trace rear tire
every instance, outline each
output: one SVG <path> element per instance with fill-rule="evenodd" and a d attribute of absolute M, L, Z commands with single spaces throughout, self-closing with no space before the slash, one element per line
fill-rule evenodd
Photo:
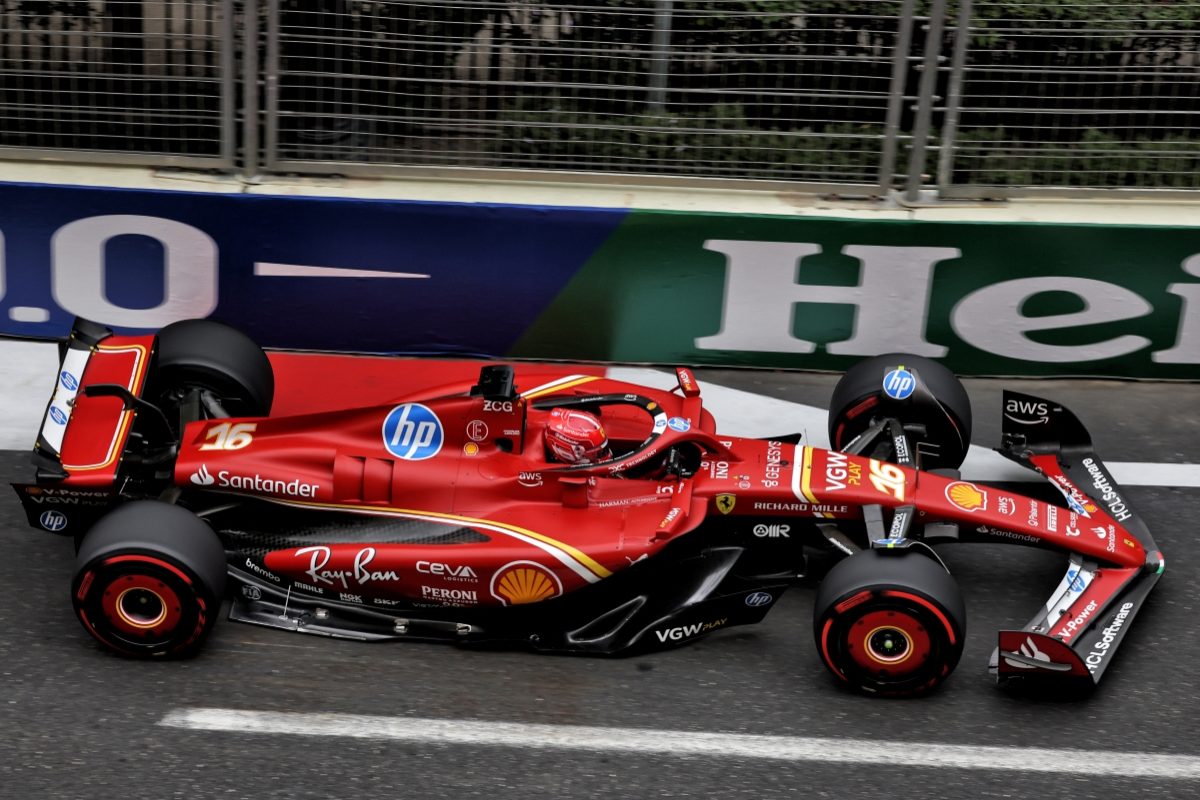
<path fill-rule="evenodd" d="M 138 501 L 124 505 L 101 518 L 86 534 L 77 553 L 77 569 L 72 585 L 72 602 L 82 626 L 106 648 L 121 655 L 142 658 L 191 656 L 199 650 L 213 627 L 223 597 L 226 577 L 225 549 L 208 525 L 184 508 L 156 501 Z"/>
<path fill-rule="evenodd" d="M 832 449 L 841 450 L 869 427 L 873 418 L 890 415 L 905 424 L 924 425 L 927 432 L 924 437 L 914 437 L 914 443 L 928 445 L 920 449 L 922 469 L 958 468 L 966 456 L 971 440 L 972 415 L 969 397 L 961 382 L 948 368 L 930 359 L 908 354 L 888 354 L 867 359 L 851 367 L 837 383 L 830 402 L 829 435 Z M 884 393 L 884 379 L 890 369 L 900 365 L 916 375 L 929 393 L 915 392 L 900 401 Z"/>
<path fill-rule="evenodd" d="M 830 672 L 854 689 L 875 696 L 900 697 L 922 695 L 934 689 L 951 674 L 961 657 L 966 629 L 965 609 L 958 585 L 939 563 L 918 553 L 887 553 L 871 549 L 852 555 L 834 566 L 820 586 L 814 610 L 814 630 L 818 651 Z"/>
<path fill-rule="evenodd" d="M 271 365 L 265 353 L 253 340 L 234 328 L 211 320 L 185 320 L 165 326 L 157 335 L 157 352 L 149 389 L 151 400 L 165 408 L 174 406 L 186 391 L 192 388 L 201 388 L 214 394 L 231 416 L 265 416 L 269 414 L 273 399 L 274 379 Z"/>

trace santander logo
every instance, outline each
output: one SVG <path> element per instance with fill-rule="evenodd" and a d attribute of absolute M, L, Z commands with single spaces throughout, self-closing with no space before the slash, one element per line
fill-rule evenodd
<path fill-rule="evenodd" d="M 190 475 L 190 481 L 194 484 L 202 486 L 209 486 L 214 484 L 215 480 L 207 469 L 206 465 L 202 464 L 196 472 Z"/>

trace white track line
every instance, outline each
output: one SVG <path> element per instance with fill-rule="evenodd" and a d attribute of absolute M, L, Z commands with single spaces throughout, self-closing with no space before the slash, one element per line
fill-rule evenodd
<path fill-rule="evenodd" d="M 31 448 L 53 387 L 58 363 L 56 344 L 8 340 L 0 344 L 0 449 L 23 450 Z M 737 436 L 762 437 L 798 432 L 804 432 L 808 443 L 817 446 L 828 446 L 826 427 L 827 411 L 817 407 L 764 396 L 702 381 L 704 405 L 717 419 L 722 432 Z M 1200 487 L 1200 465 L 1141 462 L 1106 462 L 1118 483 L 1128 486 Z M 989 449 L 973 445 L 962 468 L 963 477 L 983 481 L 1037 481 L 1036 476 Z M 654 368 L 609 368 L 608 375 L 613 378 L 665 389 L 675 386 L 675 375 Z"/>
<path fill-rule="evenodd" d="M 193 730 L 385 740 L 422 744 L 577 750 L 679 756 L 851 764 L 891 768 L 901 766 L 1144 778 L 1200 780 L 1200 757 L 1133 752 L 906 743 L 899 747 L 890 742 L 867 740 L 533 724 L 338 714 L 263 712 L 213 708 L 171 710 L 160 722 L 161 726 Z"/>

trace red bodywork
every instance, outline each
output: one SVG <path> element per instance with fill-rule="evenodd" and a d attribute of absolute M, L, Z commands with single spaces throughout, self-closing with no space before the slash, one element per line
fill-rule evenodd
<path fill-rule="evenodd" d="M 437 605 L 507 605 L 547 599 L 600 580 L 654 553 L 712 516 L 857 519 L 863 504 L 916 505 L 922 522 L 946 520 L 1076 552 L 1116 567 L 1091 586 L 1092 592 L 1146 561 L 1140 543 L 1089 500 L 1086 516 L 1016 494 L 870 459 L 789 443 L 719 436 L 689 375 L 680 381 L 685 394 L 652 390 L 595 376 L 570 376 L 527 391 L 517 401 L 499 402 L 467 394 L 465 386 L 447 387 L 396 404 L 281 418 L 223 420 L 193 423 L 185 432 L 174 475 L 178 486 L 251 495 L 290 506 L 424 521 L 482 532 L 487 541 L 450 545 L 386 544 L 366 541 L 273 550 L 266 555 L 263 566 L 306 587 Z M 604 405 L 602 418 L 611 440 L 632 449 L 657 432 L 657 440 L 614 461 L 581 468 L 547 462 L 541 432 L 549 413 L 546 398 L 636 394 L 653 399 L 650 411 L 631 405 Z M 385 420 L 405 406 L 415 403 L 436 416 L 441 441 L 436 453 L 417 460 L 389 451 Z M 628 478 L 624 472 L 646 464 L 683 442 L 704 450 L 702 466 L 691 478 Z"/>

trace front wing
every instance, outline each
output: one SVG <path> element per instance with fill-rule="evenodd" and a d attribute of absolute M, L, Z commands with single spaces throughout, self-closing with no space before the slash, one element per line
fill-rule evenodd
<path fill-rule="evenodd" d="M 1078 514 L 1082 536 L 1091 531 L 1106 531 L 1114 546 L 1145 551 L 1144 564 L 1123 568 L 1072 554 L 1062 580 L 1041 609 L 1021 630 L 1002 630 L 990 665 L 1002 683 L 1073 683 L 1089 688 L 1099 683 L 1152 588 L 1165 570 L 1165 561 L 1142 518 L 1135 513 L 1107 467 L 1095 453 L 1085 428 L 1067 408 L 1036 397 L 1005 391 L 1002 454 L 1044 475 L 1063 495 L 1073 515 Z"/>

